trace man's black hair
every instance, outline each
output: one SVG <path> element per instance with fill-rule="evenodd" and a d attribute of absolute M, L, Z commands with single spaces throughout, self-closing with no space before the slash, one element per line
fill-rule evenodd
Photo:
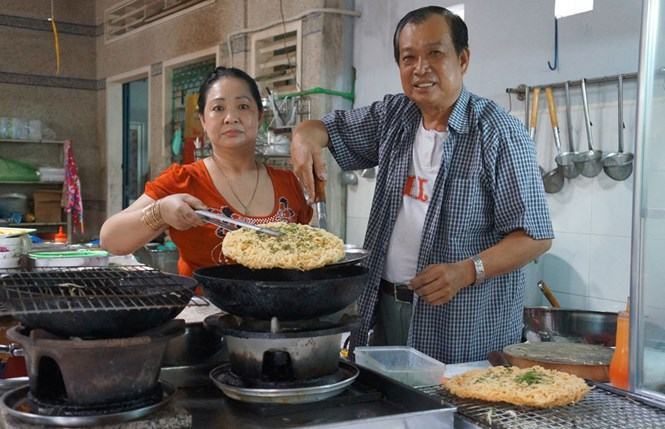
<path fill-rule="evenodd" d="M 399 39 L 402 29 L 408 24 L 412 23 L 417 24 L 421 23 L 433 15 L 439 15 L 445 18 L 450 28 L 451 36 L 457 55 L 461 55 L 462 51 L 468 47 L 468 32 L 467 27 L 463 20 L 457 15 L 445 8 L 437 6 L 428 6 L 422 8 L 416 9 L 406 14 L 398 23 L 395 31 L 393 40 L 395 61 L 399 64 Z"/>

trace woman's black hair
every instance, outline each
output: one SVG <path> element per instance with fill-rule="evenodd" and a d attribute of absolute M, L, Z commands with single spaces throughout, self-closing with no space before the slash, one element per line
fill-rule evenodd
<path fill-rule="evenodd" d="M 258 86 L 255 80 L 245 72 L 243 70 L 236 68 L 219 66 L 207 76 L 204 82 L 199 89 L 199 96 L 197 105 L 199 114 L 203 115 L 207 99 L 207 95 L 210 88 L 215 82 L 225 77 L 234 77 L 245 81 L 246 82 L 253 97 L 260 113 L 263 113 L 263 106 Z"/>
<path fill-rule="evenodd" d="M 460 17 L 449 10 L 445 8 L 437 6 L 429 6 L 417 9 L 406 14 L 398 23 L 395 31 L 393 41 L 395 61 L 399 64 L 399 37 L 403 28 L 409 23 L 420 24 L 432 15 L 439 15 L 445 18 L 450 28 L 451 36 L 458 57 L 464 49 L 468 48 L 468 30 L 466 25 Z"/>

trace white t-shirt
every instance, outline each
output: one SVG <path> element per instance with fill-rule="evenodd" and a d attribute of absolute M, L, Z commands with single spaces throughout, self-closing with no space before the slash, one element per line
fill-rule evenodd
<path fill-rule="evenodd" d="M 421 121 L 414 140 L 412 160 L 403 192 L 403 199 L 389 243 L 383 278 L 391 283 L 402 283 L 410 281 L 416 274 L 417 265 L 422 236 L 423 227 L 434 185 L 441 164 L 443 153 L 443 145 L 448 136 L 448 131 L 426 130 Z"/>

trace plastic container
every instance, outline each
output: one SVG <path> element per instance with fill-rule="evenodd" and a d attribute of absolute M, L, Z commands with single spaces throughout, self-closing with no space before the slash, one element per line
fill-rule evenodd
<path fill-rule="evenodd" d="M 357 364 L 376 371 L 398 381 L 411 386 L 420 386 L 440 384 L 445 370 L 445 364 L 426 355 L 411 347 L 403 346 L 382 346 L 378 347 L 355 347 L 355 360 Z"/>
<path fill-rule="evenodd" d="M 627 390 L 629 387 L 629 322 L 630 320 L 629 305 L 628 301 L 625 311 L 619 312 L 617 320 L 616 344 L 614 353 L 609 368 L 609 378 L 611 383 L 616 387 Z"/>

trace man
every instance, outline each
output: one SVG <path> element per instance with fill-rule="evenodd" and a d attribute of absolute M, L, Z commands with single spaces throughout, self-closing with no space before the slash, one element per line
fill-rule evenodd
<path fill-rule="evenodd" d="M 370 250 L 368 284 L 359 300 L 362 327 L 352 336 L 352 345 L 367 344 L 369 330 L 374 328 L 375 344 L 406 343 L 443 362 L 452 363 L 485 359 L 488 352 L 521 340 L 524 276 L 519 268 L 549 249 L 553 235 L 533 145 L 522 124 L 494 103 L 471 94 L 463 87 L 462 78 L 468 67 L 470 55 L 466 25 L 459 17 L 440 7 L 431 6 L 411 11 L 398 23 L 394 37 L 394 50 L 404 94 L 389 95 L 365 108 L 330 113 L 320 121 L 304 121 L 294 131 L 291 150 L 294 169 L 309 195 L 314 195 L 312 170 L 322 180 L 326 176 L 321 151 L 326 146 L 344 170 L 380 167 L 364 246 Z"/>

